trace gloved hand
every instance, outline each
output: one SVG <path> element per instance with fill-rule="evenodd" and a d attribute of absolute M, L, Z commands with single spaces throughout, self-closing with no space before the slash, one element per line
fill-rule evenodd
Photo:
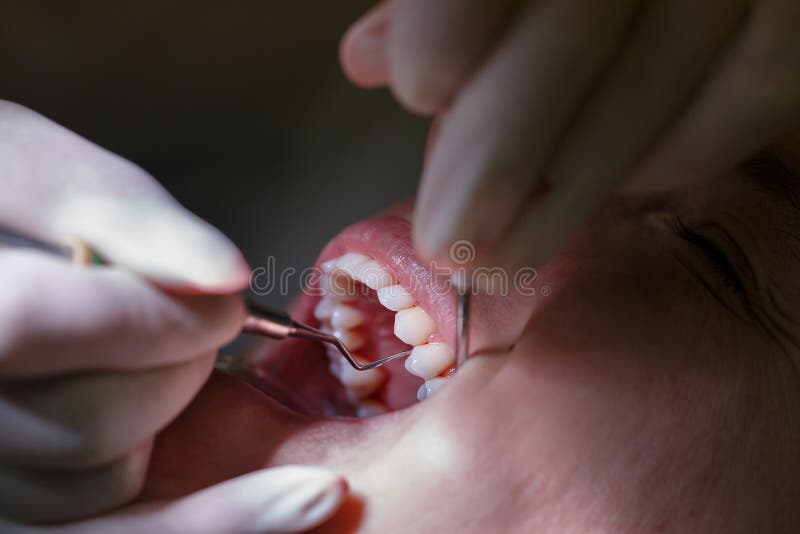
<path fill-rule="evenodd" d="M 422 255 L 450 264 L 449 246 L 461 238 L 475 243 L 478 263 L 508 266 L 540 265 L 575 232 L 623 179 L 631 179 L 645 191 L 663 189 L 724 171 L 798 124 L 800 116 L 800 3 L 794 0 L 675 0 L 598 2 L 591 0 L 386 0 L 351 28 L 342 43 L 343 67 L 353 81 L 368 88 L 388 84 L 399 100 L 413 112 L 439 117 L 437 142 L 432 145 L 418 196 L 415 218 L 415 242 Z"/>
<path fill-rule="evenodd" d="M 79 267 L 34 251 L 0 248 L 0 496 L 0 531 L 16 525 L 81 519 L 119 507 L 134 498 L 144 483 L 153 438 L 187 406 L 212 371 L 216 349 L 237 335 L 243 321 L 244 305 L 234 293 L 246 286 L 250 270 L 238 251 L 223 235 L 181 207 L 146 172 L 21 106 L 0 100 L 0 224 L 54 242 L 76 237 L 94 247 L 115 267 Z M 288 467 L 245 475 L 172 503 L 142 505 L 67 526 L 81 532 L 97 531 L 156 532 L 187 528 L 193 532 L 294 532 L 317 524 L 333 513 L 347 492 L 344 480 L 320 468 Z"/>

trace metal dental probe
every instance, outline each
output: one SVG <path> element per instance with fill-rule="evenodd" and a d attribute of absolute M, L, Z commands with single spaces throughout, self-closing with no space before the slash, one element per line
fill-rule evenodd
<path fill-rule="evenodd" d="M 305 324 L 295 321 L 283 310 L 266 307 L 247 300 L 246 302 L 249 313 L 242 328 L 242 333 L 261 335 L 275 339 L 284 339 L 288 337 L 302 338 L 330 344 L 337 348 L 338 350 L 351 366 L 358 370 L 367 370 L 376 368 L 396 359 L 410 355 L 410 350 L 399 352 L 371 362 L 362 363 L 358 361 L 341 340 L 333 335 L 324 332 Z"/>
<path fill-rule="evenodd" d="M 469 339 L 471 287 L 465 273 L 460 273 L 453 276 L 453 280 L 457 291 L 456 304 L 457 313 L 456 336 L 456 369 L 460 368 L 466 361 L 469 355 Z"/>
<path fill-rule="evenodd" d="M 371 362 L 359 362 L 342 341 L 333 335 L 296 321 L 284 310 L 267 307 L 245 299 L 248 312 L 242 327 L 242 333 L 254 334 L 280 340 L 289 337 L 300 338 L 322 342 L 334 346 L 354 369 L 361 371 L 376 368 L 396 359 L 408 356 L 412 352 L 409 350 L 390 355 Z M 78 240 L 62 245 L 46 242 L 0 226 L 0 250 L 4 247 L 32 249 L 61 257 L 80 265 L 96 264 L 101 265 L 106 264 L 102 257 L 84 243 Z"/>

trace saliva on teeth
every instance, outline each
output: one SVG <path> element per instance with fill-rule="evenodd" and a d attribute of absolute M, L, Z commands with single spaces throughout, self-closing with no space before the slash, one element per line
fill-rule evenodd
<path fill-rule="evenodd" d="M 431 396 L 448 381 L 444 375 L 453 365 L 456 359 L 448 344 L 430 339 L 436 339 L 436 323 L 416 302 L 410 292 L 400 285 L 393 275 L 375 260 L 365 255 L 351 252 L 325 262 L 321 266 L 323 273 L 321 284 L 324 294 L 315 307 L 314 316 L 320 321 L 321 329 L 334 334 L 356 355 L 367 341 L 361 327 L 365 320 L 363 313 L 351 304 L 365 291 L 360 285 L 375 291 L 380 305 L 395 313 L 394 324 L 394 336 L 413 347 L 411 354 L 406 360 L 405 368 L 408 372 L 425 380 L 417 393 L 417 399 L 422 400 Z M 358 371 L 352 368 L 337 351 L 328 350 L 330 372 L 341 382 L 356 401 L 357 414 L 362 417 L 384 413 L 387 409 L 379 401 L 370 398 L 383 384 L 387 378 L 387 372 L 381 368 L 364 371 Z"/>

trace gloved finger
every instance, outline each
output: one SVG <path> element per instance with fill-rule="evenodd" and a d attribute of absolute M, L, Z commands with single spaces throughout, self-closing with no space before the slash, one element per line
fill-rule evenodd
<path fill-rule="evenodd" d="M 0 378 L 5 379 L 61 374 L 89 370 L 140 369 L 180 362 L 220 347 L 237 335 L 244 320 L 244 305 L 238 297 L 206 295 L 169 295 L 130 273 L 103 268 L 82 268 L 35 252 L 23 251 L 0 251 Z"/>
<path fill-rule="evenodd" d="M 0 517 L 22 523 L 34 523 L 73 520 L 115 508 L 134 498 L 142 488 L 153 443 L 147 442 L 125 457 L 106 465 L 83 471 L 34 471 L 5 466 L 0 469 L 0 511 Z"/>
<path fill-rule="evenodd" d="M 550 185 L 546 192 L 531 200 L 520 220 L 518 238 L 512 237 L 513 244 L 503 244 L 491 262 L 517 268 L 523 265 L 542 265 L 606 199 L 614 187 L 632 172 L 662 131 L 679 116 L 691 95 L 698 87 L 737 31 L 748 6 L 746 0 L 715 2 L 697 2 L 693 0 L 656 0 L 644 9 L 618 60 L 604 74 L 603 80 L 582 108 L 578 117 L 564 138 L 546 170 Z M 678 22 L 681 39 L 674 39 Z M 515 236 L 515 228 L 508 233 Z"/>
<path fill-rule="evenodd" d="M 800 3 L 789 0 L 778 0 L 769 2 L 757 2 L 753 7 L 749 22 L 742 36 L 729 52 L 724 62 L 704 86 L 701 92 L 674 127 L 668 132 L 636 173 L 636 181 L 629 187 L 641 191 L 658 191 L 683 185 L 700 177 L 714 176 L 731 168 L 749 155 L 763 148 L 800 124 L 800 35 L 797 31 L 797 22 L 800 18 Z"/>
<path fill-rule="evenodd" d="M 430 115 L 445 108 L 472 73 L 491 50 L 504 27 L 509 10 L 513 4 L 512 0 L 497 0 L 489 2 L 482 0 L 393 0 L 390 7 L 391 27 L 389 34 L 388 57 L 391 88 L 398 100 L 410 110 L 423 115 Z"/>
<path fill-rule="evenodd" d="M 123 532 L 131 534 L 161 532 L 191 532 L 195 534 L 259 534 L 304 532 L 318 526 L 333 516 L 347 497 L 348 489 L 345 479 L 325 469 L 306 466 L 284 466 L 255 472 L 232 479 L 175 501 L 134 505 L 119 512 L 79 523 L 42 529 L 36 532 L 59 533 L 104 534 L 108 532 Z"/>
<path fill-rule="evenodd" d="M 98 250 L 106 260 L 173 288 L 219 293 L 229 293 L 246 287 L 249 275 L 247 265 L 235 246 L 218 231 L 181 207 L 152 177 L 135 165 L 99 147 L 32 111 L 10 102 L 0 101 L 0 159 L 3 163 L 2 179 L 3 193 L 0 197 L 0 224 L 25 232 L 44 240 L 57 241 L 79 238 Z"/>
<path fill-rule="evenodd" d="M 206 381 L 214 365 L 215 354 L 209 353 L 180 364 L 134 372 L 104 372 L 74 375 L 29 383 L 6 383 L 0 387 L 0 420 L 6 428 L 14 431 L 0 433 L 0 460 L 3 464 L 34 469 L 85 469 L 101 465 L 123 456 L 167 426 L 189 403 Z"/>
<path fill-rule="evenodd" d="M 452 263 L 448 254 L 451 243 L 461 239 L 471 240 L 480 252 L 504 234 L 538 188 L 542 187 L 541 170 L 589 90 L 622 38 L 623 31 L 634 15 L 637 1 L 619 0 L 612 8 L 606 3 L 550 0 L 530 3 L 522 10 L 516 23 L 492 57 L 461 92 L 442 123 L 438 140 L 423 175 L 414 220 L 414 242 L 422 256 L 448 265 Z"/>
<path fill-rule="evenodd" d="M 391 22 L 390 15 L 390 0 L 383 0 L 352 25 L 341 40 L 339 52 L 341 66 L 346 76 L 356 85 L 366 88 L 373 88 L 385 85 L 388 81 L 388 37 Z"/>

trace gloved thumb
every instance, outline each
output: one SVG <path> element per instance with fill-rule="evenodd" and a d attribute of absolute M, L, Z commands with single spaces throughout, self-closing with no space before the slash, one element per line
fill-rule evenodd
<path fill-rule="evenodd" d="M 100 534 L 110 532 L 123 532 L 131 534 L 149 534 L 153 532 L 191 532 L 195 534 L 262 534 L 303 532 L 322 524 L 335 514 L 347 496 L 348 486 L 343 478 L 323 468 L 307 466 L 285 466 L 258 471 L 229 480 L 180 499 L 164 503 L 147 503 L 134 505 L 108 515 L 72 524 L 53 527 L 52 531 L 62 533 Z M 0 523 L 0 527 L 9 527 L 11 532 L 49 532 L 51 528 L 30 528 Z"/>

